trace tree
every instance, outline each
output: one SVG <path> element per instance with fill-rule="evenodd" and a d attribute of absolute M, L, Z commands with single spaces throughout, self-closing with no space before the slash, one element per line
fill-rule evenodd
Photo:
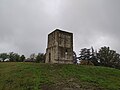
<path fill-rule="evenodd" d="M 1 57 L 4 63 L 4 60 L 8 58 L 8 54 L 6 53 L 1 53 L 0 55 L 0 59 Z"/>
<path fill-rule="evenodd" d="M 16 54 L 18 53 L 10 52 L 9 54 L 9 58 L 12 63 L 13 61 L 16 62 L 14 61 L 19 62 L 20 60 L 20 55 Z"/>
<path fill-rule="evenodd" d="M 16 53 L 14 53 L 14 59 L 16 62 L 20 62 L 20 55 L 19 55 Z"/>
<path fill-rule="evenodd" d="M 91 61 L 90 62 L 91 56 L 91 54 L 90 49 L 84 48 L 82 50 L 81 48 L 80 55 L 79 53 L 80 56 L 79 58 L 81 61 L 80 60 L 81 64 L 85 65 L 89 65 Z"/>
<path fill-rule="evenodd" d="M 82 48 L 79 55 L 80 55 L 79 59 L 82 60 L 82 62 L 85 62 L 86 64 L 88 63 L 89 64 L 89 63 L 93 63 L 94 65 L 99 65 L 99 63 L 98 64 L 97 51 L 94 50 L 93 47 L 90 48 L 91 49 L 83 48 L 83 49 Z M 83 61 L 84 59 L 85 61 Z M 88 62 L 86 63 L 86 62 Z"/>
<path fill-rule="evenodd" d="M 74 50 L 73 53 L 73 63 L 76 64 L 77 64 L 77 56 Z"/>
<path fill-rule="evenodd" d="M 90 59 L 92 63 L 96 66 L 100 65 L 99 64 L 98 60 L 99 62 L 99 60 L 97 56 L 98 52 L 97 54 L 97 49 L 96 52 L 92 46 L 91 48 L 91 58 Z"/>
<path fill-rule="evenodd" d="M 78 55 L 80 55 L 79 59 L 82 60 L 90 60 L 91 54 L 90 49 L 84 48 L 82 50 L 81 48 L 80 54 Z"/>
<path fill-rule="evenodd" d="M 36 62 L 44 62 L 45 60 L 45 54 L 43 53 L 38 53 L 37 57 L 36 58 Z"/>
<path fill-rule="evenodd" d="M 35 61 L 36 57 L 35 53 L 32 53 L 30 56 L 31 61 Z"/>
<path fill-rule="evenodd" d="M 117 52 L 116 54 L 116 51 L 112 50 L 110 50 L 110 47 L 108 47 L 104 46 L 103 48 L 102 46 L 98 53 L 98 55 L 97 55 L 100 60 L 99 64 L 100 62 L 100 65 L 105 66 L 111 67 L 115 67 L 119 64 L 120 60 L 120 56 Z"/>
<path fill-rule="evenodd" d="M 12 52 L 9 53 L 9 58 L 11 62 L 14 61 L 14 53 Z"/>
<path fill-rule="evenodd" d="M 22 63 L 25 59 L 25 56 L 23 55 L 21 55 L 20 60 Z"/>

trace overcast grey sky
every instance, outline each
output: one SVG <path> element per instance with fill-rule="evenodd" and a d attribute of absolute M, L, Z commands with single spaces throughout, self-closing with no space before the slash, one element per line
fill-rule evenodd
<path fill-rule="evenodd" d="M 55 29 L 58 28 L 64 30 L 69 31 L 74 33 L 74 49 L 78 54 L 78 52 L 81 48 L 94 46 L 93 47 L 97 49 L 104 45 L 109 46 L 113 49 L 120 53 L 120 40 L 119 42 L 120 34 L 120 0 L 0 0 L 0 52 L 12 52 L 10 51 L 16 52 L 20 54 L 24 54 L 28 56 L 32 53 L 45 52 L 45 51 L 47 44 L 47 34 L 51 32 Z"/>

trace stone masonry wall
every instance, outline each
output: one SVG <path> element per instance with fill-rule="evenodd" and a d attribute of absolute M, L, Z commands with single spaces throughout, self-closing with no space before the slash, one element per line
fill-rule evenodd
<path fill-rule="evenodd" d="M 73 62 L 73 34 L 68 32 L 62 31 L 57 29 L 57 30 L 54 31 L 48 35 L 48 43 L 46 51 L 46 58 L 45 62 L 48 63 L 57 63 L 72 64 Z"/>

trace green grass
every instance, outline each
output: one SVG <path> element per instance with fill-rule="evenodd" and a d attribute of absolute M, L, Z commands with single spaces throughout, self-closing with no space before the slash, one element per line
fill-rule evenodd
<path fill-rule="evenodd" d="M 115 69 L 111 68 L 101 67 L 90 66 L 74 65 L 67 65 L 49 64 L 31 63 L 14 63 L 9 62 L 5 63 L 0 63 L 0 90 L 120 90 L 120 70 Z"/>

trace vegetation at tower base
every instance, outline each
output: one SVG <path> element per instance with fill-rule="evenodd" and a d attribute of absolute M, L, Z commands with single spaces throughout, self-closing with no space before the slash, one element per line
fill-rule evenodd
<path fill-rule="evenodd" d="M 67 65 L 59 64 L 48 64 L 34 63 L 16 62 L 7 62 L 5 63 L 1 62 L 0 65 L 0 90 L 67 90 L 65 89 L 70 90 L 120 90 L 120 71 L 119 69 L 109 68 L 107 67 L 93 66 L 76 65 L 72 64 L 74 65 L 65 64 Z"/>

